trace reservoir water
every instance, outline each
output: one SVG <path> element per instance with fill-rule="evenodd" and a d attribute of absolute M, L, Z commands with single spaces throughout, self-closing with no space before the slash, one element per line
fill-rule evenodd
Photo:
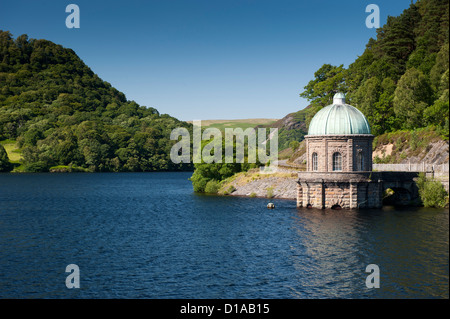
<path fill-rule="evenodd" d="M 268 199 L 198 195 L 193 192 L 189 173 L 105 173 L 93 174 L 74 173 L 70 174 L 0 174 L 0 298 L 275 298 L 449 298 L 449 209 L 403 208 L 386 207 L 375 210 L 328 210 L 296 209 L 295 201 L 271 199 L 276 209 L 266 209 Z M 74 263 L 80 268 L 80 289 L 66 288 L 66 267 Z M 366 267 L 375 263 L 380 269 L 380 288 L 366 288 Z"/>

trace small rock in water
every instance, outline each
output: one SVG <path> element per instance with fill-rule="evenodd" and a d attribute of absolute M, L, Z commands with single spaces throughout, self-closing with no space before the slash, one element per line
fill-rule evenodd
<path fill-rule="evenodd" d="M 267 206 L 267 208 L 271 209 L 275 208 L 275 205 L 272 203 L 268 203 Z"/>

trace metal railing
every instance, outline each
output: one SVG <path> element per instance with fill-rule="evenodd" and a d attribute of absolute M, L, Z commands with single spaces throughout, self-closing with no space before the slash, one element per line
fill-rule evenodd
<path fill-rule="evenodd" d="M 373 164 L 373 170 L 380 171 L 405 171 L 426 172 L 433 172 L 436 174 L 444 174 L 449 175 L 449 164 L 429 164 L 422 162 L 424 163 L 420 163 L 390 164 Z"/>

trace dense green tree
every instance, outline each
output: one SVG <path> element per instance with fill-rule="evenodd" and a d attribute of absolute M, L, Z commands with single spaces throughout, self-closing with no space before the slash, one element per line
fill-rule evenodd
<path fill-rule="evenodd" d="M 328 64 L 324 64 L 321 68 L 314 73 L 314 79 L 310 81 L 304 88 L 305 90 L 299 95 L 309 100 L 311 104 L 309 109 L 305 113 L 305 121 L 308 125 L 315 113 L 325 106 L 332 103 L 332 100 L 335 93 L 340 92 L 347 92 L 347 86 L 345 82 L 345 77 L 346 71 L 343 65 L 335 66 Z"/>
<path fill-rule="evenodd" d="M 310 81 L 305 87 L 305 90 L 299 95 L 309 100 L 313 106 L 323 107 L 331 103 L 334 94 L 338 92 L 346 92 L 347 88 L 344 80 L 345 72 L 343 65 L 337 67 L 329 64 L 324 64 L 321 68 L 314 73 L 314 79 Z"/>
<path fill-rule="evenodd" d="M 431 102 L 432 92 L 427 77 L 420 71 L 410 67 L 403 75 L 399 81 L 396 89 L 394 93 L 394 108 L 395 116 L 402 122 L 402 128 L 411 129 L 424 126 L 423 119 L 423 112 Z"/>
<path fill-rule="evenodd" d="M 448 91 L 448 81 L 449 59 L 449 44 L 447 43 L 442 46 L 440 50 L 436 56 L 436 61 L 434 65 L 430 71 L 430 81 L 433 88 L 437 95 L 438 99 L 446 88 Z M 447 71 L 446 82 L 442 82 L 443 76 Z"/>
<path fill-rule="evenodd" d="M 400 121 L 395 115 L 393 106 L 394 94 L 396 87 L 395 82 L 391 78 L 387 77 L 382 81 L 381 86 L 381 93 L 379 96 L 378 100 L 374 105 L 373 117 L 369 119 L 372 129 L 372 134 L 377 135 L 387 132 L 393 131 L 399 127 L 400 127 Z"/>
<path fill-rule="evenodd" d="M 217 192 L 217 183 L 239 172 L 250 170 L 248 169 L 259 167 L 261 164 L 257 158 L 256 163 L 248 163 L 248 144 L 245 142 L 244 149 L 244 156 L 243 163 L 236 163 L 236 142 L 233 143 L 233 163 L 225 163 L 225 142 L 222 141 L 222 163 L 205 163 L 202 157 L 202 162 L 194 164 L 195 168 L 194 172 L 190 179 L 192 183 L 195 192 L 210 192 L 215 188 Z M 202 149 L 212 141 L 207 140 L 202 142 Z M 209 186 L 207 190 L 206 188 L 209 182 Z"/>

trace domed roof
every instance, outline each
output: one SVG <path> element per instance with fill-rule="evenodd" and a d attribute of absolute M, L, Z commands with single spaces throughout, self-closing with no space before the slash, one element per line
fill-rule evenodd
<path fill-rule="evenodd" d="M 326 106 L 316 113 L 309 125 L 308 135 L 338 135 L 361 134 L 371 134 L 370 127 L 368 122 L 363 113 L 354 107 L 345 103 L 345 95 L 342 93 L 338 93 L 334 95 L 333 104 Z"/>

